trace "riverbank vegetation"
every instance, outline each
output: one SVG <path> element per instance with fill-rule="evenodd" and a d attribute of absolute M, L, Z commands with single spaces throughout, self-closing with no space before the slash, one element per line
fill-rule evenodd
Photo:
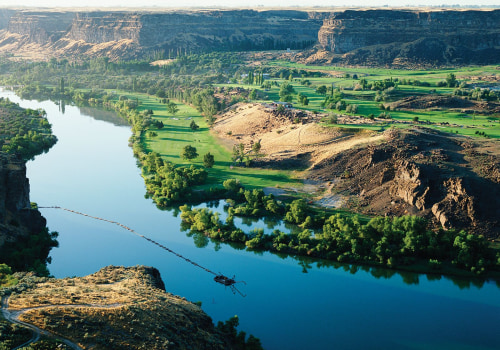
<path fill-rule="evenodd" d="M 11 155 L 24 161 L 31 159 L 36 155 L 46 152 L 56 143 L 57 139 L 51 132 L 51 127 L 45 116 L 45 111 L 41 110 L 24 109 L 6 99 L 0 98 L 0 147 L 2 154 Z"/>
<path fill-rule="evenodd" d="M 221 223 L 215 214 L 183 206 L 183 220 L 194 230 L 218 240 L 244 243 L 250 249 L 258 249 L 330 259 L 338 261 L 371 263 L 394 267 L 425 261 L 429 270 L 442 271 L 447 264 L 479 274 L 498 269 L 500 262 L 483 238 L 460 231 L 430 231 L 423 219 L 411 217 L 393 218 L 374 218 L 365 222 L 352 215 L 320 215 L 303 200 L 281 203 L 271 196 L 266 196 L 255 188 L 270 186 L 287 187 L 293 181 L 291 172 L 273 172 L 252 167 L 251 151 L 237 145 L 232 152 L 218 143 L 209 130 L 218 113 L 239 102 L 246 101 L 268 102 L 273 101 L 294 102 L 295 108 L 324 115 L 321 124 L 332 128 L 382 130 L 390 126 L 404 128 L 417 125 L 476 138 L 500 138 L 500 98 L 494 87 L 497 81 L 497 67 L 476 67 L 462 69 L 409 72 L 395 70 L 307 66 L 273 59 L 262 61 L 260 66 L 249 65 L 255 58 L 253 54 L 212 53 L 182 56 L 163 66 L 152 66 L 144 62 L 111 62 L 103 58 L 80 63 L 52 60 L 45 62 L 12 66 L 10 74 L 0 77 L 4 85 L 24 85 L 19 91 L 22 96 L 36 98 L 70 99 L 75 103 L 114 109 L 128 119 L 132 127 L 131 145 L 141 164 L 148 194 L 161 208 L 178 203 L 225 198 L 238 204 L 229 208 L 227 223 Z M 230 218 L 234 215 L 260 216 L 267 215 L 279 217 L 302 228 L 302 233 L 265 235 L 261 232 L 245 233 L 233 227 Z M 236 179 L 247 188 L 232 192 L 221 182 Z M 204 155 L 210 153 L 214 157 L 209 166 L 204 166 Z M 340 117 L 354 117 L 355 123 L 339 123 Z M 186 147 L 197 152 L 183 153 Z"/>
<path fill-rule="evenodd" d="M 484 275 L 491 271 L 495 275 L 500 272 L 500 253 L 490 247 L 488 243 L 483 237 L 456 230 L 440 230 L 436 232 L 429 230 L 427 220 L 414 216 L 361 218 L 357 216 L 337 214 L 329 215 L 324 212 L 317 212 L 301 199 L 288 203 L 275 200 L 271 194 L 267 196 L 260 190 L 248 190 L 236 185 L 236 181 L 226 181 L 225 185 L 228 205 L 226 221 L 222 221 L 219 214 L 207 208 L 193 208 L 187 204 L 180 207 L 183 230 L 187 229 L 192 236 L 202 235 L 220 242 L 244 244 L 248 250 L 276 252 L 296 256 L 306 256 L 336 261 L 344 263 L 366 263 L 394 268 L 412 266 L 418 271 L 448 272 L 452 269 L 463 269 L 471 272 L 475 275 Z M 234 225 L 234 216 L 244 216 L 260 217 L 264 215 L 273 215 L 298 226 L 301 230 L 289 233 L 274 230 L 271 234 L 265 234 L 263 229 L 255 229 L 247 233 Z"/>
<path fill-rule="evenodd" d="M 37 227 L 37 223 L 29 221 L 34 217 L 36 222 L 42 222 L 38 215 L 30 216 L 29 210 L 36 210 L 36 208 L 17 208 L 17 203 L 25 200 L 25 182 L 24 163 L 38 154 L 45 152 L 54 145 L 57 139 L 51 132 L 51 126 L 45 117 L 45 112 L 41 110 L 24 109 L 7 99 L 0 98 L 0 149 L 2 181 L 7 188 L 2 188 L 2 196 L 3 208 L 0 214 L 0 236 L 2 243 L 0 247 L 0 285 L 16 284 L 16 279 L 12 276 L 12 272 L 21 271 L 35 271 L 40 275 L 48 276 L 49 272 L 46 264 L 50 262 L 49 252 L 52 248 L 57 246 L 57 232 L 51 232 L 45 227 Z"/>

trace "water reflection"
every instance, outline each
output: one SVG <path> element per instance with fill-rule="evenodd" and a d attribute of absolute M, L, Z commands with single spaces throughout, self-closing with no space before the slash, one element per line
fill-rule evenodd
<path fill-rule="evenodd" d="M 396 276 L 401 278 L 404 284 L 409 285 L 420 285 L 420 278 L 425 276 L 428 281 L 441 281 L 443 278 L 450 281 L 461 290 L 473 287 L 480 289 L 489 281 L 489 279 L 478 277 L 463 277 L 444 275 L 436 273 L 420 273 L 402 270 L 398 270 L 380 266 L 350 264 L 340 262 L 287 254 L 286 253 L 272 252 L 272 254 L 284 259 L 290 258 L 296 260 L 301 269 L 302 273 L 307 273 L 314 268 L 327 268 L 340 269 L 353 275 L 361 271 L 366 272 L 377 279 L 390 279 Z M 276 217 L 265 217 L 261 218 L 247 217 L 235 217 L 234 222 L 236 227 L 242 229 L 247 233 L 253 230 L 261 228 L 268 234 L 277 229 L 285 233 L 300 232 L 301 229 L 295 225 L 287 223 Z M 237 250 L 245 250 L 250 251 L 257 255 L 263 255 L 264 252 L 260 250 L 248 249 L 244 244 L 231 242 L 221 242 L 212 239 L 199 232 L 191 231 L 188 226 L 181 221 L 181 231 L 186 233 L 187 236 L 192 238 L 196 247 L 201 248 L 205 248 L 212 242 L 215 250 L 219 250 L 222 244 L 226 244 Z M 198 204 L 195 208 L 209 208 L 218 213 L 221 220 L 224 221 L 227 217 L 227 211 L 229 207 L 225 201 L 216 200 L 205 203 Z M 165 209 L 177 217 L 179 210 L 176 206 Z M 500 281 L 496 280 L 496 284 L 500 289 Z"/>
<path fill-rule="evenodd" d="M 364 266 L 258 251 L 248 251 L 244 245 L 215 242 L 178 230 L 180 225 L 179 210 L 176 206 L 165 211 L 158 211 L 150 199 L 144 199 L 144 184 L 127 142 L 131 130 L 96 121 L 91 118 L 80 118 L 75 106 L 67 106 L 64 117 L 49 103 L 39 104 L 24 102 L 27 107 L 46 109 L 59 139 L 58 143 L 50 152 L 39 157 L 29 167 L 33 201 L 56 204 L 120 222 L 211 269 L 246 281 L 245 298 L 234 294 L 212 281 L 212 276 L 147 242 L 125 232 L 121 228 L 54 211 L 44 211 L 51 228 L 60 232 L 60 248 L 53 250 L 51 272 L 58 277 L 90 274 L 107 265 L 145 265 L 158 267 L 169 291 L 193 301 L 202 301 L 204 310 L 217 322 L 238 314 L 242 329 L 259 337 L 266 349 L 364 349 L 377 347 L 381 349 L 459 348 L 465 344 L 470 348 L 498 349 L 497 326 L 500 322 L 500 302 L 497 284 L 453 278 L 433 275 L 416 274 L 372 266 Z M 284 232 L 291 229 L 278 220 L 254 220 L 250 226 L 236 217 L 234 223 L 248 231 L 258 227 L 270 232 L 277 227 Z M 204 204 L 224 215 L 223 203 L 217 201 Z"/>

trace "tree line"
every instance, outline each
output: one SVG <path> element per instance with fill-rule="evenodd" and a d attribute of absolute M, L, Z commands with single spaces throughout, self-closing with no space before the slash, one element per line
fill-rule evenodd
<path fill-rule="evenodd" d="M 180 207 L 182 223 L 182 228 L 190 230 L 190 234 L 200 234 L 217 241 L 244 244 L 248 250 L 268 251 L 300 256 L 307 256 L 347 263 L 365 263 L 384 266 L 392 268 L 420 264 L 426 266 L 427 270 L 438 272 L 450 267 L 466 270 L 478 275 L 493 271 L 500 271 L 500 254 L 491 249 L 483 237 L 456 230 L 440 230 L 436 232 L 429 229 L 426 219 L 414 216 L 390 217 L 375 217 L 365 221 L 356 216 L 349 216 L 338 214 L 328 215 L 315 212 L 302 198 L 287 204 L 277 200 L 271 195 L 266 195 L 260 190 L 246 190 L 235 180 L 226 180 L 225 185 L 228 207 L 226 220 L 222 221 L 219 214 L 207 208 L 193 208 L 187 204 Z M 234 225 L 234 216 L 249 216 L 260 217 L 266 215 L 274 215 L 301 228 L 298 232 L 286 233 L 276 230 L 269 234 L 265 234 L 263 229 L 256 229 L 247 233 Z"/>

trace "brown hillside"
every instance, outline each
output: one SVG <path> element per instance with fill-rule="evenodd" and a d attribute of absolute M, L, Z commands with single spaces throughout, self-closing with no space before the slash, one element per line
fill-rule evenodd
<path fill-rule="evenodd" d="M 224 340 L 215 330 L 211 319 L 196 305 L 182 298 L 166 292 L 158 271 L 154 268 L 141 266 L 128 268 L 109 266 L 91 275 L 79 278 L 38 278 L 28 275 L 24 277 L 16 287 L 12 287 L 13 292 L 7 300 L 10 312 L 18 311 L 20 320 L 31 324 L 72 341 L 85 349 L 185 349 L 189 348 L 204 349 L 225 349 Z"/>

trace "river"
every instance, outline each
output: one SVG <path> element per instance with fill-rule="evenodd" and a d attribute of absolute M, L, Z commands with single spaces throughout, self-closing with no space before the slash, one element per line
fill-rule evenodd
<path fill-rule="evenodd" d="M 213 275 L 114 225 L 55 209 L 41 209 L 50 229 L 59 232 L 59 247 L 51 251 L 52 262 L 49 266 L 50 272 L 57 278 L 90 274 L 107 265 L 146 265 L 158 268 L 169 292 L 182 296 L 193 302 L 201 301 L 203 310 L 216 322 L 238 315 L 241 330 L 260 338 L 265 349 L 499 349 L 498 328 L 500 324 L 500 287 L 493 282 L 458 280 L 443 277 L 343 266 L 328 266 L 314 261 L 304 262 L 267 253 L 255 253 L 211 243 L 199 249 L 191 237 L 180 231 L 180 218 L 172 211 L 161 211 L 145 196 L 145 187 L 128 141 L 131 132 L 129 127 L 111 112 L 67 106 L 63 107 L 49 101 L 42 102 L 22 100 L 10 91 L 0 91 L 0 96 L 6 97 L 26 108 L 44 108 L 58 140 L 57 144 L 47 153 L 28 163 L 28 175 L 31 187 L 31 200 L 42 206 L 56 205 L 119 222 L 151 238 L 213 271 L 220 272 L 247 283 L 238 285 L 244 297 L 213 281 Z"/>

